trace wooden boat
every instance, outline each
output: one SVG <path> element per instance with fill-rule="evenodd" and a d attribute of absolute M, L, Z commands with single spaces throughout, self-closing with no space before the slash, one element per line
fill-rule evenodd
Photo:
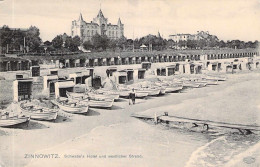
<path fill-rule="evenodd" d="M 88 92 L 87 94 L 89 95 L 90 99 L 96 100 L 101 99 L 108 100 L 112 101 L 110 100 L 118 100 L 119 99 L 119 95 L 115 95 L 111 94 L 112 95 L 106 94 L 100 94 L 92 92 Z"/>
<path fill-rule="evenodd" d="M 144 98 L 148 96 L 148 93 L 141 92 L 137 92 L 135 94 L 137 99 L 138 98 Z"/>
<path fill-rule="evenodd" d="M 95 91 L 98 92 L 96 93 L 107 95 L 116 95 L 120 96 L 119 92 L 116 90 L 100 89 L 99 89 Z"/>
<path fill-rule="evenodd" d="M 207 79 L 206 81 L 208 85 L 218 85 L 218 80 L 209 80 Z"/>
<path fill-rule="evenodd" d="M 97 94 L 90 92 L 86 94 L 84 93 L 78 93 L 70 92 L 66 92 L 67 97 L 71 98 L 72 99 L 85 100 L 87 99 L 99 101 L 111 101 L 115 99 L 111 98 L 114 96 L 111 95 L 110 97 L 109 95 Z M 120 96 L 114 95 L 115 97 L 119 97 Z"/>
<path fill-rule="evenodd" d="M 145 88 L 142 88 L 134 90 L 137 92 L 135 93 L 148 93 L 149 96 L 158 96 L 160 93 L 160 89 L 153 89 Z"/>
<path fill-rule="evenodd" d="M 89 100 L 84 100 L 80 102 L 82 104 L 90 107 L 91 108 L 99 108 L 108 109 L 112 108 L 114 101 L 115 100 L 107 101 L 109 100 L 105 101 Z"/>
<path fill-rule="evenodd" d="M 8 128 L 17 127 L 24 125 L 28 125 L 29 121 L 30 121 L 30 117 L 28 117 L 24 116 L 20 117 L 16 116 L 18 117 L 2 118 L 1 116 L 0 123 L 0 127 Z"/>
<path fill-rule="evenodd" d="M 68 99 L 70 102 L 74 102 L 74 103 L 78 102 L 83 105 L 88 106 L 92 108 L 111 108 L 113 106 L 114 100 L 114 99 L 99 100 L 95 100 L 86 98 L 82 99 L 77 99 L 73 98 L 73 93 L 69 92 L 69 93 L 67 92 Z"/>
<path fill-rule="evenodd" d="M 208 75 L 207 74 L 206 79 L 213 80 L 222 81 L 226 81 L 226 77 L 218 76 Z"/>
<path fill-rule="evenodd" d="M 171 93 L 179 91 L 183 89 L 183 86 L 169 86 L 165 88 L 165 92 L 167 93 Z"/>
<path fill-rule="evenodd" d="M 183 83 L 183 87 L 188 87 L 195 88 L 199 88 L 200 86 L 201 85 L 194 82 L 188 81 L 184 81 Z"/>
<path fill-rule="evenodd" d="M 55 105 L 56 105 L 62 110 L 69 113 L 76 114 L 83 114 L 88 112 L 89 105 L 88 107 L 88 105 L 84 105 L 80 104 L 77 102 L 68 102 L 70 101 L 66 98 L 58 98 L 60 99 L 51 100 L 51 102 Z"/>
<path fill-rule="evenodd" d="M 57 118 L 58 112 L 57 110 L 48 108 L 47 107 L 43 107 L 32 103 L 33 102 L 21 102 L 19 105 L 21 112 L 26 116 L 32 117 L 30 118 L 36 120 L 41 120 L 46 121 L 55 120 Z"/>

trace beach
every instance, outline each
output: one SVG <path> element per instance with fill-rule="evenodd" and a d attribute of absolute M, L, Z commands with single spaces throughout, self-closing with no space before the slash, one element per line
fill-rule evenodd
<path fill-rule="evenodd" d="M 67 167 L 78 166 L 174 166 L 238 166 L 238 164 L 243 164 L 240 166 L 260 166 L 259 153 L 259 135 L 255 134 L 245 135 L 241 135 L 232 131 L 219 132 L 214 134 L 170 127 L 159 124 L 134 118 L 131 114 L 139 114 L 151 116 L 155 114 L 160 115 L 167 111 L 170 114 L 183 117 L 249 125 L 260 125 L 260 70 L 251 72 L 244 72 L 226 75 L 228 79 L 216 85 L 212 85 L 201 88 L 186 89 L 179 93 L 173 93 L 157 97 L 149 97 L 146 99 L 137 99 L 136 105 L 129 105 L 127 99 L 122 99 L 114 105 L 111 110 L 95 109 L 91 109 L 87 115 L 75 115 L 61 112 L 56 122 L 36 121 L 32 120 L 27 128 L 23 129 L 0 129 L 0 166 L 26 166 L 30 167 L 41 166 L 63 166 Z"/>

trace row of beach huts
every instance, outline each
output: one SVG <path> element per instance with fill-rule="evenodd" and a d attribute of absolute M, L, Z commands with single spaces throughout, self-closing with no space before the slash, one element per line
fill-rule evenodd
<path fill-rule="evenodd" d="M 174 62 L 162 64 L 158 63 L 144 62 L 137 68 L 131 68 L 131 66 L 112 66 L 102 69 L 91 67 L 82 68 L 79 72 L 73 72 L 65 77 L 58 74 L 61 69 L 48 69 L 48 74 L 40 77 L 40 72 L 41 68 L 37 67 L 31 69 L 30 78 L 26 75 L 17 73 L 16 78 L 13 82 L 13 105 L 16 105 L 17 111 L 5 109 L 1 111 L 0 127 L 14 127 L 28 123 L 32 119 L 40 121 L 51 121 L 57 119 L 60 112 L 65 112 L 73 114 L 87 114 L 90 108 L 113 109 L 113 104 L 119 102 L 119 98 L 129 98 L 129 94 L 134 91 L 136 98 L 145 98 L 148 96 L 161 96 L 168 93 L 180 92 L 186 88 L 201 88 L 210 85 L 218 85 L 220 81 L 226 81 L 225 73 L 233 73 L 242 70 L 253 70 L 259 67 L 259 60 L 257 58 L 239 58 L 227 61 L 193 61 L 188 59 L 184 62 Z M 39 84 L 39 80 L 43 86 L 42 91 L 44 98 L 36 99 L 33 95 L 33 87 L 35 83 Z"/>

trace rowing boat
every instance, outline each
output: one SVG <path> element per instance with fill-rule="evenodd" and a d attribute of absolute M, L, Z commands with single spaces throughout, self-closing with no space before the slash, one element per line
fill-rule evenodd
<path fill-rule="evenodd" d="M 24 102 L 20 102 L 19 106 L 22 113 L 26 116 L 31 117 L 31 119 L 38 120 L 46 121 L 55 120 L 57 118 L 58 112 L 57 110 L 48 108 L 47 107 L 43 107 L 32 103 L 33 102 L 22 101 Z"/>
<path fill-rule="evenodd" d="M 160 93 L 160 89 L 153 89 L 142 88 L 134 90 L 137 92 L 135 93 L 148 93 L 149 96 L 158 96 Z"/>
<path fill-rule="evenodd" d="M 21 117 L 17 117 L 5 118 L 1 118 L 0 121 L 0 127 L 8 128 L 21 126 L 22 125 L 26 125 L 27 123 L 27 126 L 30 120 L 30 117 L 27 117 L 23 116 Z"/>
<path fill-rule="evenodd" d="M 68 100 L 71 102 L 75 102 L 73 103 L 79 102 L 77 103 L 81 104 L 85 106 L 88 106 L 92 108 L 111 108 L 113 106 L 114 100 L 115 99 L 106 99 L 100 100 L 102 99 L 96 100 L 86 98 L 78 99 L 73 98 L 73 96 L 71 92 L 69 94 L 67 91 Z"/>
<path fill-rule="evenodd" d="M 171 93 L 179 91 L 183 89 L 183 86 L 167 86 L 169 87 L 165 87 L 165 92 L 167 93 Z"/>
<path fill-rule="evenodd" d="M 88 105 L 83 105 L 76 102 L 68 102 L 70 101 L 66 98 L 58 98 L 60 99 L 52 100 L 50 101 L 55 105 L 56 105 L 62 110 L 69 113 L 76 114 L 83 114 L 88 112 Z"/>
<path fill-rule="evenodd" d="M 72 99 L 85 100 L 87 99 L 99 101 L 111 101 L 115 100 L 112 98 L 114 97 L 118 98 L 120 96 L 115 95 L 111 96 L 113 95 L 110 96 L 110 95 L 97 94 L 90 92 L 86 94 L 82 93 L 66 92 L 67 97 Z"/>
<path fill-rule="evenodd" d="M 114 101 L 115 100 L 107 101 L 109 100 L 105 101 L 89 100 L 83 100 L 79 102 L 82 104 L 88 106 L 91 108 L 99 108 L 108 109 L 112 108 Z"/>

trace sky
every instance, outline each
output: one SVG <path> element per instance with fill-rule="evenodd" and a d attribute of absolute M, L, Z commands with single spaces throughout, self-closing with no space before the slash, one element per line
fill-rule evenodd
<path fill-rule="evenodd" d="M 32 25 L 37 26 L 40 30 L 40 35 L 43 40 L 51 40 L 57 35 L 65 33 L 71 36 L 71 25 L 72 21 L 78 19 L 80 12 L 81 12 L 85 21 L 90 22 L 96 17 L 100 8 L 102 9 L 104 15 L 111 24 L 117 24 L 119 16 L 124 26 L 125 36 L 128 38 L 138 38 L 150 34 L 157 35 L 158 30 L 163 38 L 168 39 L 169 35 L 179 33 L 187 33 L 194 34 L 198 31 L 209 31 L 210 34 L 217 35 L 220 40 L 230 40 L 237 39 L 247 41 L 251 41 L 260 40 L 260 0 L 170 0 L 0 0 L 0 26 L 7 25 L 13 28 L 27 28 Z"/>

